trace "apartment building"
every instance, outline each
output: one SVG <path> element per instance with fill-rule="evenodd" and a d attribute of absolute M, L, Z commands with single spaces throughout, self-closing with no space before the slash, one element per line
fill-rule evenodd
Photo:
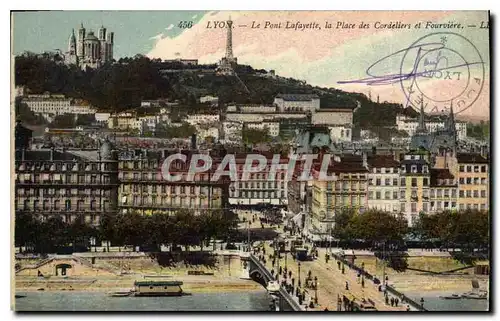
<path fill-rule="evenodd" d="M 79 220 L 94 225 L 98 225 L 103 215 L 116 212 L 116 204 L 118 189 L 118 165 L 117 156 L 110 143 L 106 142 L 94 153 L 83 152 L 78 154 L 56 150 L 30 150 L 18 149 L 15 154 L 15 169 L 14 180 L 15 186 L 14 207 L 16 213 L 28 213 L 42 220 L 59 215 L 66 222 L 70 223 Z"/>
<path fill-rule="evenodd" d="M 391 155 L 373 155 L 367 158 L 367 162 L 369 167 L 368 180 L 368 207 L 392 213 L 399 213 L 401 209 L 400 200 L 400 178 L 399 174 L 400 170 L 400 163 Z"/>
<path fill-rule="evenodd" d="M 429 208 L 430 165 L 429 160 L 429 153 L 424 150 L 410 152 L 403 156 L 400 168 L 400 190 L 401 208 L 400 212 L 404 215 L 407 220 L 409 227 L 416 223 L 420 212 L 428 212 Z"/>
<path fill-rule="evenodd" d="M 458 177 L 458 205 L 460 210 L 468 209 L 489 210 L 489 160 L 480 154 L 470 153 L 457 153 L 457 160 L 456 173 Z"/>

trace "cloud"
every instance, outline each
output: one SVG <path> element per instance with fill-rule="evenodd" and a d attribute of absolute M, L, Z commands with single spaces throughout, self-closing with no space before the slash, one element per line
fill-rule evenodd
<path fill-rule="evenodd" d="M 161 33 L 157 35 L 149 38 L 149 40 L 151 40 L 160 41 L 163 37 L 164 36 L 163 33 Z"/>
<path fill-rule="evenodd" d="M 166 30 L 171 30 L 174 26 L 174 24 L 170 24 L 169 26 L 164 29 Z"/>
<path fill-rule="evenodd" d="M 214 28 L 213 21 L 225 21 L 231 16 L 235 26 L 233 30 L 233 51 L 239 62 L 260 69 L 274 69 L 278 75 L 304 80 L 313 85 L 323 86 L 364 93 L 371 91 L 373 98 L 380 94 L 380 99 L 405 104 L 405 96 L 399 84 L 380 86 L 368 86 L 364 84 L 353 84 L 339 85 L 338 81 L 360 79 L 366 77 L 366 69 L 376 61 L 387 55 L 405 48 L 421 37 L 428 34 L 428 30 L 382 30 L 373 28 L 375 22 L 400 21 L 411 24 L 420 21 L 446 21 L 450 19 L 456 21 L 474 21 L 483 17 L 484 13 L 434 11 L 404 12 L 400 11 L 390 12 L 373 11 L 368 14 L 364 12 L 307 11 L 295 12 L 279 11 L 241 12 L 213 11 L 202 16 L 198 23 L 174 37 L 163 37 L 147 55 L 152 58 L 172 59 L 176 58 L 197 59 L 202 63 L 215 63 L 225 54 L 226 28 Z M 349 21 L 370 23 L 372 28 L 366 29 L 355 28 L 349 29 L 336 28 L 336 21 Z M 313 22 L 317 22 L 320 28 L 299 30 L 285 28 L 286 22 L 303 25 Z M 481 106 L 477 111 L 488 114 L 489 108 L 486 90 L 483 90 L 482 97 L 477 101 Z M 484 31 L 464 29 L 461 33 L 471 39 L 483 39 Z M 483 58 L 487 61 L 488 41 L 476 41 L 479 50 L 485 53 Z M 265 21 L 276 23 L 281 22 L 281 28 L 264 28 Z M 398 71 L 400 61 L 393 60 L 388 68 Z M 251 28 L 253 20 L 261 24 L 260 28 Z M 333 25 L 331 29 L 324 27 L 328 21 Z"/>

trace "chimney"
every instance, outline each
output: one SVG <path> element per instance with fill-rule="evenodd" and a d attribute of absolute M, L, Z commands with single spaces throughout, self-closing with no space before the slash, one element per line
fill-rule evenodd
<path fill-rule="evenodd" d="M 362 157 L 363 167 L 368 168 L 367 157 L 367 153 L 363 151 L 362 153 Z"/>
<path fill-rule="evenodd" d="M 24 161 L 25 159 L 25 148 L 23 147 L 21 151 L 21 160 Z"/>
<path fill-rule="evenodd" d="M 54 147 L 51 147 L 50 152 L 50 160 L 53 161 L 54 159 Z"/>

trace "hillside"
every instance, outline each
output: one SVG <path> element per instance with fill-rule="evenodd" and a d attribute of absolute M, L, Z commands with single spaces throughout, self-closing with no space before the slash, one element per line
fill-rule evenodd
<path fill-rule="evenodd" d="M 165 63 L 158 59 L 152 60 L 140 55 L 130 58 L 121 59 L 113 64 L 108 64 L 96 70 L 88 69 L 83 71 L 74 66 L 67 66 L 57 61 L 32 55 L 24 55 L 15 57 L 15 86 L 24 86 L 33 94 L 47 92 L 64 94 L 71 97 L 84 99 L 101 110 L 113 112 L 131 109 L 140 106 L 141 100 L 163 98 L 173 101 L 178 100 L 187 108 L 196 104 L 196 97 L 205 94 L 217 95 L 221 104 L 232 102 L 239 103 L 271 104 L 278 93 L 299 93 L 316 94 L 321 96 L 321 108 L 349 107 L 354 109 L 359 105 L 354 114 L 354 127 L 387 132 L 384 128 L 394 126 L 396 114 L 403 110 L 401 105 L 389 103 L 379 103 L 371 101 L 364 94 L 350 93 L 331 88 L 314 87 L 300 80 L 280 77 L 264 77 L 265 70 L 254 70 L 251 66 L 239 65 L 236 70 L 239 77 L 216 76 L 212 71 L 215 65 L 186 66 L 176 63 Z"/>

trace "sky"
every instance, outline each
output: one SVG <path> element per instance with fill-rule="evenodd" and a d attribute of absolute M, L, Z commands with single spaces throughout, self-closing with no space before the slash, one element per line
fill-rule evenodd
<path fill-rule="evenodd" d="M 152 58 L 170 59 L 179 57 L 191 59 L 196 58 L 202 63 L 214 63 L 222 57 L 225 51 L 226 29 L 213 28 L 214 21 L 224 21 L 230 17 L 234 21 L 233 38 L 233 51 L 239 63 L 251 65 L 255 68 L 274 69 L 278 75 L 304 80 L 311 84 L 370 94 L 374 99 L 416 105 L 417 96 L 424 96 L 426 109 L 445 110 L 452 104 L 466 116 L 487 118 L 489 114 L 489 35 L 487 29 L 479 29 L 480 21 L 488 21 L 487 11 L 307 11 L 217 11 L 213 12 L 163 11 L 48 11 L 14 13 L 13 34 L 13 52 L 17 53 L 27 50 L 37 52 L 55 49 L 66 50 L 71 28 L 77 29 L 82 21 L 86 28 L 96 31 L 102 25 L 115 32 L 115 58 L 144 54 Z M 377 61 L 396 52 L 402 51 L 378 64 L 371 71 L 377 75 L 399 74 L 403 71 L 410 72 L 413 67 L 416 49 L 405 56 L 405 49 L 413 44 L 434 43 L 448 40 L 443 50 L 432 50 L 418 65 L 418 71 L 428 70 L 430 62 L 440 60 L 439 71 L 450 67 L 463 77 L 449 81 L 419 77 L 412 88 L 408 81 L 395 81 L 390 84 L 342 83 L 367 78 L 367 69 Z M 437 27 L 430 29 L 378 29 L 372 28 L 377 21 L 382 23 L 401 22 L 412 26 L 419 22 L 448 23 L 461 23 L 464 28 L 450 29 Z M 283 28 L 287 21 L 291 23 L 318 23 L 322 30 L 293 30 Z M 338 22 L 353 23 L 357 26 L 362 22 L 370 24 L 370 28 L 335 28 Z M 178 27 L 179 21 L 193 21 L 193 28 L 183 29 Z M 281 23 L 281 28 L 263 28 L 266 21 L 276 24 Z M 253 22 L 261 24 L 260 28 L 250 28 Z M 333 28 L 324 28 L 327 21 L 331 23 Z M 458 35 L 443 34 L 450 32 Z"/>

